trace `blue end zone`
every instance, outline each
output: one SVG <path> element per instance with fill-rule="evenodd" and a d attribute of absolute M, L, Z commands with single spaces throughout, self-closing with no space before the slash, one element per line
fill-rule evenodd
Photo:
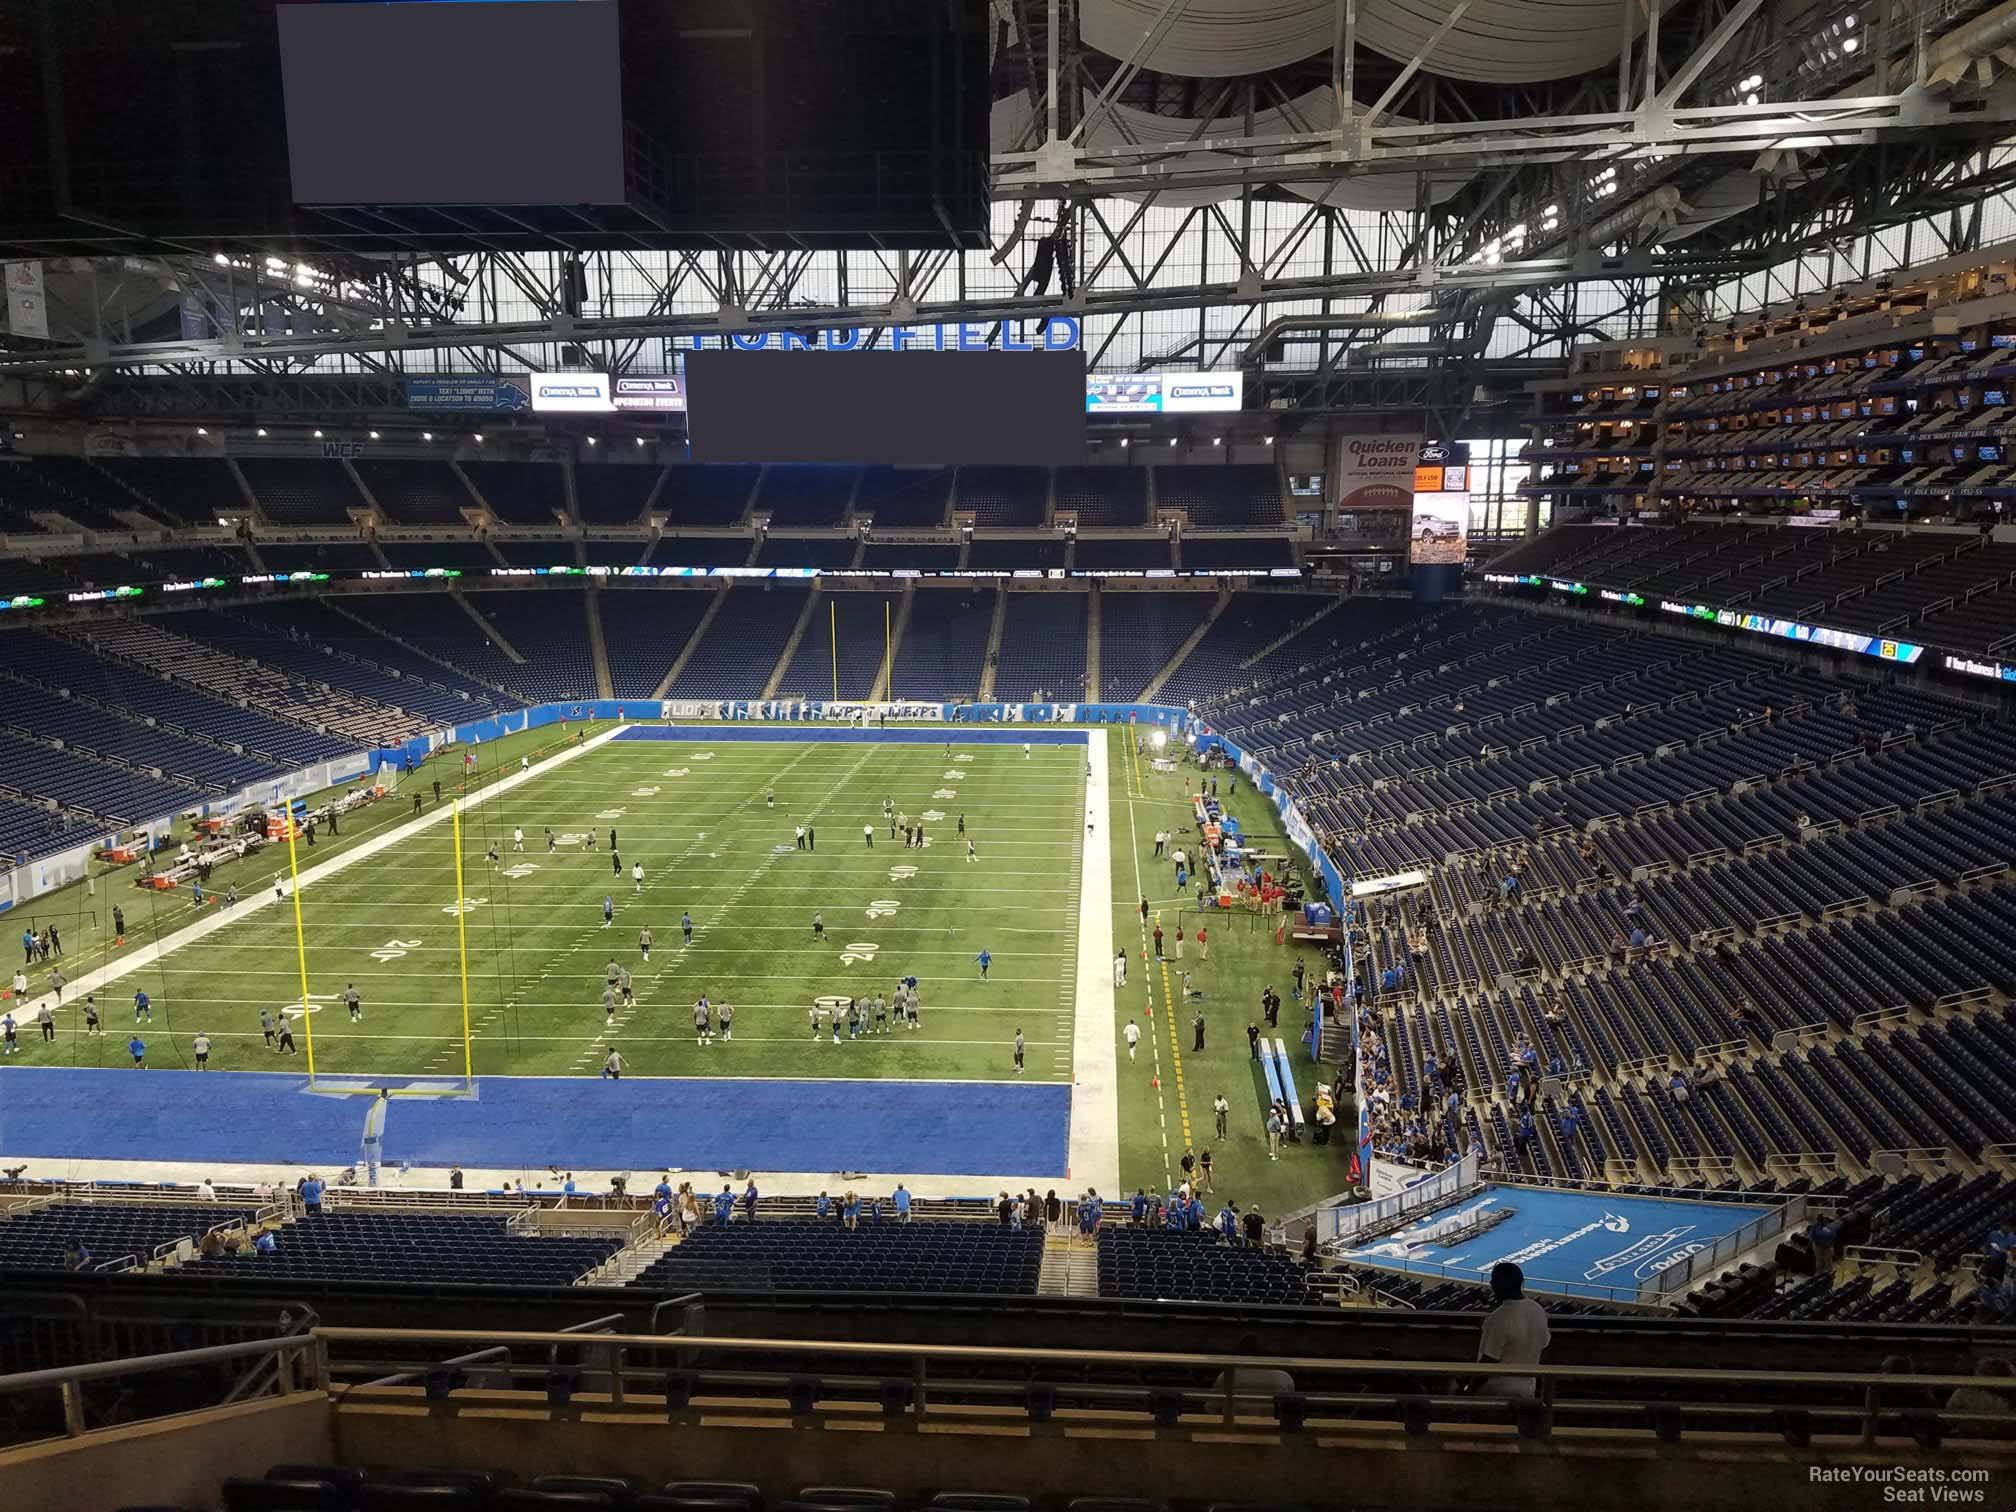
<path fill-rule="evenodd" d="M 961 729 L 948 727 L 856 728 L 849 726 L 809 726 L 781 723 L 728 723 L 716 725 L 628 725 L 613 736 L 616 741 L 759 742 L 906 744 L 1009 745 L 1085 745 L 1091 736 L 1088 730 L 1017 726 L 995 729 Z"/>
<path fill-rule="evenodd" d="M 1703 1249 L 1768 1210 L 1757 1206 L 1608 1195 L 1530 1187 L 1490 1185 L 1468 1200 L 1436 1212 L 1373 1243 L 1341 1254 L 1343 1260 L 1443 1279 L 1483 1283 L 1496 1263 L 1509 1260 L 1522 1265 L 1530 1291 L 1631 1301 L 1640 1286 L 1676 1260 Z M 1470 1227 L 1482 1213 L 1508 1209 L 1513 1215 L 1481 1234 L 1449 1246 L 1434 1237 Z"/>
<path fill-rule="evenodd" d="M 388 1110 L 384 1146 L 387 1163 L 517 1170 L 552 1165 L 587 1170 L 685 1169 L 972 1176 L 1065 1177 L 1072 1092 L 1068 1084 L 820 1080 L 497 1077 L 479 1079 L 477 1098 L 394 1098 Z M 305 1075 L 9 1067 L 0 1091 L 0 1153 L 13 1157 L 345 1166 L 357 1159 L 369 1098 L 309 1094 Z M 442 1078 L 404 1077 L 389 1083 L 439 1085 Z M 345 1075 L 346 1087 L 371 1080 Z"/>

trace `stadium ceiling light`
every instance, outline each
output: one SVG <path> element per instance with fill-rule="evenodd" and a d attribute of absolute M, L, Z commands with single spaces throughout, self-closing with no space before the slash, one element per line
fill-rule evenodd
<path fill-rule="evenodd" d="M 1128 437 L 1123 437 L 1119 439 L 1119 444 L 1122 449 L 1127 449 L 1131 443 Z"/>
<path fill-rule="evenodd" d="M 199 425 L 196 429 L 196 434 L 199 436 L 207 436 L 208 434 L 207 428 Z"/>
<path fill-rule="evenodd" d="M 598 438 L 589 435 L 586 439 L 586 444 L 591 447 L 598 445 Z"/>
<path fill-rule="evenodd" d="M 213 255 L 213 261 L 220 266 L 229 266 L 230 260 L 227 255 L 221 252 L 218 252 Z"/>
<path fill-rule="evenodd" d="M 321 439 L 324 433 L 320 428 L 313 430 L 313 437 L 317 439 Z"/>
<path fill-rule="evenodd" d="M 1270 445 L 1274 444 L 1275 437 L 1270 434 L 1265 436 L 1263 444 Z"/>
<path fill-rule="evenodd" d="M 267 269 L 275 271 L 284 271 L 286 267 L 285 260 L 274 256 L 269 256 L 266 261 Z"/>
<path fill-rule="evenodd" d="M 1215 446 L 1223 446 L 1223 437 L 1214 437 L 1211 443 Z"/>
<path fill-rule="evenodd" d="M 484 438 L 481 433 L 474 433 L 473 438 L 474 442 L 479 445 L 483 443 Z"/>
<path fill-rule="evenodd" d="M 368 433 L 368 438 L 374 441 L 380 439 L 380 433 L 376 430 L 370 430 Z"/>
<path fill-rule="evenodd" d="M 256 435 L 260 437 L 266 437 L 268 433 L 265 428 L 261 427 L 256 430 Z"/>
<path fill-rule="evenodd" d="M 1176 438 L 1173 437 L 1168 440 L 1168 446 L 1175 447 L 1178 443 Z"/>
<path fill-rule="evenodd" d="M 635 445 L 642 448 L 646 443 L 645 438 L 641 437 L 635 438 Z"/>
<path fill-rule="evenodd" d="M 423 431 L 423 440 L 430 442 L 434 439 L 432 431 Z"/>

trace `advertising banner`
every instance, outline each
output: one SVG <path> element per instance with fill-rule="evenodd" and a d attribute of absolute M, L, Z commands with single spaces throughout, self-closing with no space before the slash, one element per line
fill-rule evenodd
<path fill-rule="evenodd" d="M 1344 437 L 1340 442 L 1335 483 L 1337 507 L 1340 512 L 1409 508 L 1421 437 L 1417 434 Z"/>
<path fill-rule="evenodd" d="M 1088 374 L 1086 380 L 1086 410 L 1092 414 L 1131 414 L 1236 412 L 1243 407 L 1243 371 L 1217 373 L 1156 372 Z"/>
<path fill-rule="evenodd" d="M 535 413 L 605 413 L 614 409 L 610 377 L 605 373 L 581 372 L 531 373 L 531 407 Z"/>
<path fill-rule="evenodd" d="M 1457 443 L 1435 443 L 1421 445 L 1413 470 L 1410 562 L 1414 565 L 1460 565 L 1466 560 L 1469 493 L 1467 482 L 1467 448 Z"/>
<path fill-rule="evenodd" d="M 402 381 L 407 409 L 446 412 L 479 413 L 524 411 L 530 407 L 530 396 L 518 383 L 497 376 L 409 377 Z"/>
<path fill-rule="evenodd" d="M 686 391 L 683 377 L 669 374 L 617 376 L 614 380 L 612 399 L 614 406 L 618 411 L 683 412 L 686 408 Z"/>
<path fill-rule="evenodd" d="M 43 340 L 50 339 L 43 267 L 41 260 L 9 261 L 4 265 L 8 316 L 8 328 L 13 335 Z"/>

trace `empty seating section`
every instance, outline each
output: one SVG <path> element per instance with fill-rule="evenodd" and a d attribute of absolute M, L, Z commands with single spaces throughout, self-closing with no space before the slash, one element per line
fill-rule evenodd
<path fill-rule="evenodd" d="M 842 521 L 861 473 L 859 468 L 785 464 L 773 464 L 763 468 L 751 509 L 760 514 L 768 514 L 774 527 L 837 527 Z"/>
<path fill-rule="evenodd" d="M 971 570 L 1036 572 L 1064 568 L 1066 560 L 1067 541 L 1050 538 L 1000 538 L 975 535 L 967 555 L 966 566 Z"/>
<path fill-rule="evenodd" d="M 418 460 L 366 460 L 355 463 L 358 475 L 376 503 L 396 523 L 459 526 L 464 523 L 463 511 L 476 508 L 476 501 L 449 462 Z"/>
<path fill-rule="evenodd" d="M 669 466 L 653 510 L 665 516 L 668 529 L 689 526 L 725 526 L 737 524 L 747 512 L 760 471 L 757 466 L 741 464 L 709 465 L 688 464 Z"/>
<path fill-rule="evenodd" d="M 623 464 L 611 463 L 577 465 L 573 471 L 576 501 L 581 520 L 588 525 L 619 525 L 640 520 L 645 505 L 659 484 L 662 469 L 657 464 Z"/>
<path fill-rule="evenodd" d="M 831 592 L 822 594 L 778 689 L 778 697 L 834 697 L 835 648 L 837 644 L 838 697 L 844 699 L 869 698 L 883 670 L 885 650 L 885 611 L 892 627 L 900 596 L 874 592 Z"/>
<path fill-rule="evenodd" d="M 957 545 L 890 545 L 878 544 L 871 541 L 864 546 L 860 564 L 865 568 L 879 570 L 913 569 L 923 571 L 940 571 L 953 569 L 959 565 L 960 549 Z"/>
<path fill-rule="evenodd" d="M 770 567 L 806 567 L 830 570 L 845 568 L 853 563 L 859 544 L 850 538 L 771 536 L 765 538 L 756 555 L 755 565 Z"/>
<path fill-rule="evenodd" d="M 1200 535 L 1187 537 L 1182 544 L 1182 558 L 1186 570 L 1232 573 L 1264 573 L 1277 568 L 1291 568 L 1296 565 L 1293 544 L 1286 539 L 1272 540 L 1244 537 L 1214 537 Z"/>
<path fill-rule="evenodd" d="M 102 826 L 56 810 L 41 802 L 28 800 L 9 791 L 8 784 L 0 783 L 0 858 L 14 865 L 25 865 L 30 858 L 56 853 L 89 840 Z"/>
<path fill-rule="evenodd" d="M 499 521 L 515 525 L 548 526 L 567 512 L 566 485 L 562 465 L 549 462 L 466 461 L 459 464 L 464 475 Z"/>
<path fill-rule="evenodd" d="M 1173 553 L 1171 543 L 1165 539 L 1101 539 L 1080 537 L 1074 548 L 1072 566 L 1075 571 L 1123 571 L 1128 572 L 1169 571 L 1173 569 Z"/>
<path fill-rule="evenodd" d="M 88 1269 L 110 1269 L 146 1265 L 160 1249 L 181 1240 L 199 1241 L 210 1229 L 240 1227 L 252 1213 L 220 1203 L 161 1204 L 65 1202 L 0 1218 L 0 1270 L 64 1269 L 66 1255 L 76 1247 L 88 1253 Z"/>
<path fill-rule="evenodd" d="M 521 1235 L 506 1231 L 506 1217 L 337 1212 L 299 1218 L 277 1229 L 274 1254 L 243 1253 L 196 1261 L 200 1272 L 234 1273 L 297 1281 L 402 1281 L 432 1284 L 567 1286 L 601 1265 L 619 1246 L 619 1240 Z"/>
<path fill-rule="evenodd" d="M 1368 905 L 1361 968 L 1369 982 L 1400 976 L 1369 1005 L 1384 1050 L 1382 1142 L 1460 1149 L 1476 1136 L 1514 1171 L 1547 1176 L 1629 1171 L 1644 1179 L 1764 1180 L 1767 1171 L 1873 1170 L 1876 1151 L 1914 1150 L 1972 1163 L 2016 1120 L 2016 1063 L 2006 1007 L 2016 963 L 2016 728 L 1926 690 L 1844 683 L 1729 645 L 1703 646 L 1470 605 L 1407 618 L 1347 601 L 1247 668 L 1237 689 L 1191 695 L 1180 667 L 1167 695 L 1197 696 L 1208 717 L 1287 780 L 1347 875 L 1429 867 L 1428 886 Z M 1521 1105 L 1509 1088 L 1522 1044 L 1542 1067 L 1558 1058 L 1567 1101 L 1549 1101 L 1532 1140 L 1513 1141 Z M 1198 677 L 1234 658 L 1238 635 L 1214 627 L 1190 658 Z M 1453 1082 L 1460 1090 L 1459 1121 L 1426 1120 L 1416 1103 L 1440 1104 Z M 1270 601 L 1235 597 L 1219 622 Z M 1676 1069 L 1692 1079 L 1687 1097 L 1667 1087 Z"/>
<path fill-rule="evenodd" d="M 865 1222 L 853 1231 L 798 1221 L 760 1221 L 696 1229 L 639 1275 L 632 1285 L 670 1294 L 688 1290 L 854 1291 L 859 1290 L 1034 1295 L 1041 1265 L 1043 1236 L 1040 1230 L 1019 1231 L 972 1221 Z"/>
<path fill-rule="evenodd" d="M 1158 508 L 1179 508 L 1185 511 L 1188 529 L 1229 530 L 1282 525 L 1286 520 L 1278 478 L 1272 466 L 1250 464 L 1210 466 L 1178 465 L 1155 468 L 1154 495 Z"/>
<path fill-rule="evenodd" d="M 678 698 L 720 699 L 756 697 L 762 692 L 806 604 L 807 589 L 741 586 L 728 589 L 728 597 L 668 694 Z"/>
<path fill-rule="evenodd" d="M 0 494 L 12 494 L 4 485 L 18 476 L 31 481 L 43 502 L 29 506 L 54 510 L 89 531 L 128 532 L 136 523 L 125 516 L 139 516 L 139 522 L 154 525 L 170 523 L 174 517 L 152 507 L 85 458 L 48 456 L 34 459 L 21 473 L 0 472 Z"/>
<path fill-rule="evenodd" d="M 270 628 L 277 637 L 299 640 L 332 650 L 337 659 L 353 663 L 361 670 L 343 669 L 330 680 L 357 687 L 382 699 L 446 722 L 460 722 L 514 702 L 437 657 L 430 657 L 331 605 L 311 600 L 293 600 L 269 605 L 245 607 L 232 612 L 257 627 Z M 374 595 L 351 597 L 356 605 L 386 603 Z"/>
<path fill-rule="evenodd" d="M 201 789 L 166 781 L 0 730 L 0 769 L 5 785 L 28 797 L 53 798 L 68 807 L 89 812 L 115 824 L 127 824 L 156 818 L 203 801 L 206 795 Z"/>
<path fill-rule="evenodd" d="M 1040 689 L 1047 695 L 1073 700 L 1082 694 L 1086 675 L 1086 598 L 1080 594 L 1012 593 L 1008 596 L 995 676 L 995 696 L 1006 699 L 1028 699 Z"/>
<path fill-rule="evenodd" d="M 366 747 L 389 745 L 427 730 L 436 722 L 394 699 L 403 695 L 427 702 L 418 684 L 409 690 L 397 680 L 361 662 L 337 657 L 333 651 L 307 640 L 276 636 L 256 620 L 225 611 L 195 611 L 176 616 L 173 624 L 195 642 L 238 663 L 237 684 L 270 700 L 268 706 L 290 711 L 297 718 Z M 227 666 L 211 663 L 213 689 L 227 688 L 235 675 Z M 156 637 L 166 633 L 149 626 Z"/>
<path fill-rule="evenodd" d="M 748 536 L 685 536 L 665 535 L 655 542 L 645 561 L 652 565 L 689 566 L 741 566 L 749 563 L 753 543 Z"/>
<path fill-rule="evenodd" d="M 367 543 L 355 542 L 301 544 L 262 542 L 258 548 L 260 559 L 271 572 L 311 572 L 352 573 L 381 567 L 378 556 Z"/>
<path fill-rule="evenodd" d="M 65 751 L 134 768 L 158 768 L 168 780 L 221 791 L 234 791 L 263 778 L 279 775 L 284 769 L 268 760 L 235 752 L 223 745 L 194 739 L 110 710 L 80 698 L 49 695 L 10 668 L 0 672 L 0 694 L 6 695 L 0 722 L 31 739 L 62 742 Z M 58 791 L 47 795 L 78 804 L 78 795 Z M 15 782 L 17 775 L 10 770 L 4 780 Z"/>
<path fill-rule="evenodd" d="M 896 653 L 894 674 L 889 694 L 893 698 L 961 699 L 974 697 L 979 685 L 994 607 L 994 593 L 975 594 L 962 590 L 914 589 L 908 620 Z"/>
<path fill-rule="evenodd" d="M 1318 1303 L 1299 1265 L 1275 1252 L 1235 1247 L 1210 1230 L 1175 1231 L 1102 1225 L 1096 1240 L 1100 1296 L 1154 1300 L 1305 1306 Z"/>
<path fill-rule="evenodd" d="M 90 465 L 113 481 L 148 501 L 147 511 L 173 522 L 202 526 L 213 526 L 220 517 L 237 518 L 247 513 L 246 499 L 227 462 L 219 458 L 180 459 L 153 457 L 128 458 L 93 458 Z"/>
<path fill-rule="evenodd" d="M 52 634 L 23 630 L 9 633 L 10 672 L 52 690 L 64 689 L 113 711 L 156 720 L 165 730 L 237 745 L 285 770 L 354 751 L 355 743 L 320 734 L 298 720 L 285 688 L 179 638 L 154 636 L 144 624 L 133 622 L 134 635 L 123 635 L 109 626 L 95 629 L 90 647 Z"/>
<path fill-rule="evenodd" d="M 1868 634 L 1884 633 L 1982 654 L 2016 638 L 2016 545 L 1985 542 L 1977 530 L 1918 528 L 1908 535 L 1889 530 L 1851 530 L 1695 522 L 1672 528 L 1561 527 L 1492 560 L 1492 572 L 1557 575 L 1598 586 L 1771 614 Z"/>
<path fill-rule="evenodd" d="M 423 660 L 444 662 L 459 671 L 468 687 L 499 706 L 521 705 L 529 700 L 510 680 L 518 667 L 486 635 L 456 597 L 442 590 L 394 594 L 353 596 L 344 600 L 344 612 L 366 622 L 386 637 L 424 654 Z"/>
<path fill-rule="evenodd" d="M 574 567 L 581 564 L 576 561 L 575 543 L 567 540 L 498 540 L 493 537 L 491 543 L 509 566 L 523 568 Z M 629 552 L 629 542 L 614 549 L 598 547 L 598 552 L 607 549 L 619 562 Z"/>
<path fill-rule="evenodd" d="M 229 702 L 240 702 L 337 739 L 334 751 L 322 742 L 308 759 L 381 744 L 416 730 L 417 721 L 376 706 L 360 696 L 338 694 L 254 659 L 265 638 L 249 626 L 204 610 L 175 616 L 173 632 L 156 621 L 123 621 L 92 626 L 91 646 L 149 674 L 165 675 Z"/>
<path fill-rule="evenodd" d="M 1147 515 L 1147 472 L 1136 467 L 1058 467 L 1055 476 L 1055 501 L 1058 512 L 1075 511 L 1080 529 L 1138 527 L 1148 524 Z"/>
<path fill-rule="evenodd" d="M 613 697 L 626 698 L 650 697 L 683 650 L 715 596 L 710 592 L 611 588 L 596 595 L 595 606 L 600 615 Z"/>
<path fill-rule="evenodd" d="M 236 463 L 267 519 L 281 525 L 326 525 L 350 523 L 350 511 L 364 508 L 367 503 L 340 462 L 292 458 L 245 458 Z"/>
<path fill-rule="evenodd" d="M 377 546 L 393 569 L 408 571 L 425 571 L 438 568 L 453 569 L 468 576 L 481 577 L 500 563 L 484 543 L 467 538 L 445 541 L 393 541 L 380 537 Z"/>
<path fill-rule="evenodd" d="M 531 702 L 596 697 L 597 681 L 586 629 L 587 602 L 584 591 L 572 589 L 526 589 L 469 594 L 467 601 L 524 660 L 500 680 Z"/>
<path fill-rule="evenodd" d="M 1106 591 L 1101 597 L 1100 692 L 1103 699 L 1126 701 L 1136 699 L 1215 605 L 1213 595 L 1196 592 L 1139 593 Z"/>
<path fill-rule="evenodd" d="M 942 526 L 947 521 L 954 476 L 953 469 L 877 466 L 864 468 L 855 498 L 855 513 L 870 517 L 878 527 L 920 529 Z"/>
<path fill-rule="evenodd" d="M 953 505 L 954 511 L 970 511 L 977 527 L 1035 527 L 1045 523 L 1049 478 L 1047 469 L 1028 467 L 972 466 L 958 468 Z"/>
<path fill-rule="evenodd" d="M 1194 699 L 1200 702 L 1222 695 L 1245 678 L 1241 664 L 1335 601 L 1326 596 L 1235 594 L 1198 643 L 1165 682 L 1157 697 L 1162 701 L 1180 705 Z M 1105 602 L 1109 607 L 1120 595 L 1112 595 Z"/>

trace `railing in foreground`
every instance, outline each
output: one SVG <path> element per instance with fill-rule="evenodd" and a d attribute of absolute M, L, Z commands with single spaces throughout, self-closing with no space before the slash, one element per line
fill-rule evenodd
<path fill-rule="evenodd" d="M 252 1372 L 235 1386 L 221 1381 L 214 1399 L 189 1397 L 186 1379 L 178 1385 L 178 1412 L 198 1411 L 232 1402 L 318 1391 L 325 1380 L 321 1342 L 305 1334 L 286 1336 L 0 1376 L 0 1399 L 24 1395 L 33 1398 L 53 1391 L 61 1401 L 64 1437 L 80 1437 L 90 1430 L 84 1388 L 93 1381 L 122 1381 L 163 1371 L 183 1372 L 230 1362 L 248 1362 Z M 242 1390 L 245 1378 L 264 1378 L 257 1391 Z M 131 1421 L 130 1412 L 122 1409 L 121 1421 Z"/>
<path fill-rule="evenodd" d="M 1659 1299 L 1681 1294 L 1733 1263 L 1737 1258 L 1806 1219 L 1807 1205 L 1804 1196 L 1793 1196 L 1715 1240 L 1712 1244 L 1665 1267 L 1652 1279 L 1649 1290 Z"/>
<path fill-rule="evenodd" d="M 1638 1365 L 1503 1365 L 1464 1361 L 1410 1361 L 652 1335 L 322 1328 L 315 1332 L 338 1403 L 411 1400 L 415 1386 L 390 1387 L 386 1371 L 422 1374 L 425 1397 L 439 1410 L 454 1410 L 454 1393 L 469 1382 L 444 1365 L 479 1354 L 531 1399 L 576 1410 L 601 1400 L 648 1423 L 733 1402 L 738 1412 L 800 1421 L 824 1404 L 878 1403 L 884 1417 L 955 1425 L 966 1418 L 999 1433 L 1005 1409 L 1041 1423 L 1061 1412 L 1094 1412 L 1111 1427 L 1116 1415 L 1171 1429 L 1186 1419 L 1292 1430 L 1326 1419 L 1392 1423 L 1414 1436 L 1441 1424 L 1517 1425 L 1523 1438 L 1545 1438 L 1559 1429 L 1693 1431 L 1760 1435 L 1801 1446 L 1821 1434 L 1911 1438 L 1932 1449 L 1945 1437 L 2009 1437 L 2011 1418 L 1930 1408 L 1960 1386 L 1994 1387 L 1995 1381 L 1962 1376 L 1676 1368 Z M 1285 1371 L 1292 1390 L 1242 1388 L 1235 1372 Z M 1491 1382 L 1533 1380 L 1531 1395 L 1492 1395 Z M 494 1412 L 500 1404 L 486 1391 L 478 1410 Z"/>

